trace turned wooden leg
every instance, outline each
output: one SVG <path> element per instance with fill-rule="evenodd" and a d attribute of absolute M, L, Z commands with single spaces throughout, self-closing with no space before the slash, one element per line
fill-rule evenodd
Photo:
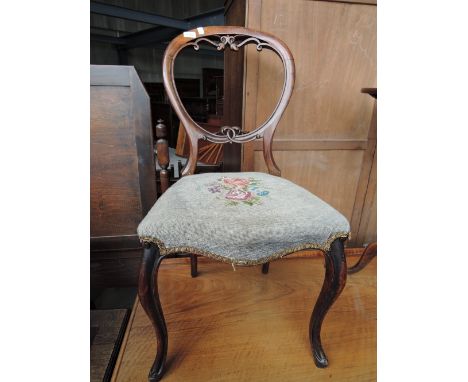
<path fill-rule="evenodd" d="M 268 274 L 269 270 L 269 261 L 268 263 L 264 263 L 262 266 L 262 273 L 264 274 Z"/>
<path fill-rule="evenodd" d="M 145 245 L 143 257 L 140 270 L 139 279 L 138 295 L 142 306 L 150 319 L 155 330 L 157 341 L 157 352 L 155 360 L 150 370 L 148 378 L 150 382 L 160 381 L 164 373 L 164 368 L 168 345 L 167 329 L 160 302 L 159 297 L 157 280 L 159 266 L 164 256 L 160 256 L 159 249 L 155 246 L 149 245 Z"/>
<path fill-rule="evenodd" d="M 322 288 L 316 303 L 311 317 L 309 329 L 309 335 L 314 361 L 317 367 L 323 368 L 328 366 L 328 360 L 322 348 L 320 333 L 323 320 L 328 311 L 334 302 L 338 297 L 345 286 L 347 273 L 346 261 L 344 253 L 344 244 L 342 239 L 336 239 L 331 245 L 330 250 L 325 255 L 325 266 L 326 268 L 325 277 Z"/>
<path fill-rule="evenodd" d="M 198 273 L 197 266 L 198 261 L 197 259 L 197 255 L 193 254 L 190 254 L 191 268 L 191 274 L 192 278 L 197 277 Z"/>
<path fill-rule="evenodd" d="M 370 243 L 365 249 L 363 253 L 357 262 L 354 266 L 348 268 L 348 273 L 351 274 L 356 273 L 363 269 L 377 254 L 377 244 L 375 241 L 374 243 Z"/>

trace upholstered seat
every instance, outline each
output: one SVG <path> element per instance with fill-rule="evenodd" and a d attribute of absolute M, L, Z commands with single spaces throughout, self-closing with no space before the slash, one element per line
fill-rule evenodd
<path fill-rule="evenodd" d="M 199 254 L 237 265 L 252 265 L 265 263 L 302 249 L 311 248 L 328 251 L 332 241 L 338 238 L 347 238 L 349 231 L 349 224 L 346 218 L 326 203 L 305 189 L 285 179 L 264 173 L 250 172 L 241 173 L 210 173 L 185 176 L 167 190 L 155 204 L 138 227 L 138 235 L 142 241 L 157 243 L 162 254 L 185 252 Z"/>

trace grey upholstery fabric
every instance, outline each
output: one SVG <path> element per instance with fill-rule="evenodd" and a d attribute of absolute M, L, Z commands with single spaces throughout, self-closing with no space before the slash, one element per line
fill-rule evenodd
<path fill-rule="evenodd" d="M 169 188 L 158 200 L 137 228 L 140 240 L 157 243 L 163 253 L 190 252 L 211 256 L 223 261 L 241 265 L 251 265 L 264 263 L 301 249 L 312 248 L 327 250 L 332 240 L 341 237 L 347 237 L 349 230 L 349 222 L 339 212 L 305 189 L 285 179 L 263 173 L 248 172 L 244 173 L 210 173 L 186 176 Z"/>

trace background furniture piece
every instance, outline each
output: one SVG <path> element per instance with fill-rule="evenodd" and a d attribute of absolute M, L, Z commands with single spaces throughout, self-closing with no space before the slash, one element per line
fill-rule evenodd
<path fill-rule="evenodd" d="M 130 311 L 126 309 L 104 309 L 102 310 L 91 310 L 90 314 L 91 322 L 91 347 L 90 351 L 91 369 L 90 382 L 110 382 L 114 367 L 130 314 Z"/>
<path fill-rule="evenodd" d="M 275 194 L 270 210 L 256 211 L 263 214 L 262 227 L 277 219 L 273 231 L 253 229 L 249 233 L 251 241 L 244 243 L 241 231 L 223 230 L 228 240 L 224 241 L 221 231 L 219 241 L 212 233 L 213 226 L 205 226 L 206 220 L 204 216 L 197 219 L 210 201 L 215 200 L 216 196 L 209 193 L 221 192 L 219 183 L 212 185 L 213 189 L 201 194 L 204 181 L 217 179 L 217 175 L 184 178 L 165 195 L 151 210 L 138 227 L 138 233 L 145 246 L 140 273 L 138 294 L 142 306 L 152 322 L 157 338 L 157 353 L 148 377 L 150 381 L 159 381 L 164 374 L 168 343 L 167 330 L 158 290 L 158 271 L 162 260 L 188 251 L 238 265 L 250 265 L 263 264 L 306 248 L 323 250 L 325 260 L 325 279 L 310 320 L 309 335 L 314 361 L 317 367 L 328 367 L 328 361 L 322 347 L 320 335 L 323 320 L 326 314 L 343 289 L 346 281 L 347 269 L 343 243 L 349 235 L 349 225 L 344 217 L 324 202 L 292 183 L 279 178 L 281 173 L 272 155 L 272 141 L 275 130 L 290 99 L 294 85 L 295 66 L 293 58 L 287 46 L 272 35 L 240 27 L 208 27 L 201 31 L 196 29 L 191 31 L 192 35 L 181 34 L 168 45 L 163 62 L 163 75 L 165 88 L 172 105 L 185 128 L 190 142 L 190 155 L 181 175 L 193 175 L 196 170 L 199 140 L 206 140 L 219 144 L 261 141 L 266 168 L 271 175 L 255 174 L 260 180 L 235 178 L 217 180 L 229 185 L 230 199 L 242 200 L 253 195 L 269 195 L 263 191 L 254 191 L 262 181 L 272 190 L 276 187 L 280 192 L 302 201 L 301 207 L 307 215 L 291 207 L 287 198 Z M 237 126 L 224 126 L 218 134 L 206 130 L 192 119 L 180 100 L 174 81 L 174 59 L 183 48 L 192 47 L 197 51 L 200 43 L 208 43 L 220 50 L 227 48 L 237 52 L 241 47 L 252 44 L 257 52 L 271 50 L 279 57 L 284 69 L 284 81 L 279 99 L 274 110 L 264 123 L 248 132 Z M 158 124 L 156 128 L 158 155 L 158 162 L 161 168 L 161 185 L 163 192 L 169 187 L 167 168 L 170 156 L 158 146 L 161 141 L 158 132 L 164 127 Z M 220 204 L 216 215 L 221 224 L 231 218 L 232 213 L 225 204 Z M 182 199 L 182 207 L 177 215 L 173 215 L 172 206 L 177 203 L 177 198 Z M 241 217 L 243 225 L 251 221 L 250 210 Z M 292 211 L 294 219 L 301 219 L 296 228 L 289 219 Z M 298 227 L 305 227 L 305 220 L 311 224 L 303 233 Z M 248 243 L 257 243 L 260 238 L 264 241 L 256 248 Z M 254 182 L 249 192 L 245 187 Z M 238 247 L 232 247 L 234 242 L 238 242 Z M 184 222 L 189 218 L 195 221 Z M 311 216 L 315 217 L 312 224 Z"/>
<path fill-rule="evenodd" d="M 157 192 L 158 198 L 171 185 L 177 182 L 180 178 L 190 150 L 190 146 L 185 134 L 184 128 L 180 126 L 178 145 L 176 149 L 169 147 L 169 143 L 167 137 L 167 128 L 163 120 L 159 119 L 155 128 L 156 134 L 158 139 L 155 152 L 158 160 L 156 166 L 156 172 Z M 199 149 L 200 158 L 203 162 L 197 161 L 196 173 L 217 172 L 222 172 L 223 168 L 222 156 L 223 152 L 221 145 L 210 146 L 208 142 L 202 142 Z M 202 125 L 213 131 L 219 131 L 219 127 L 200 123 Z"/>
<path fill-rule="evenodd" d="M 213 121 L 213 117 L 222 120 L 223 104 L 223 69 L 213 68 L 202 68 L 202 79 L 184 78 L 176 78 L 175 80 L 179 93 L 181 99 L 191 116 L 197 121 L 214 125 Z M 170 148 L 174 148 L 180 144 L 180 136 L 179 119 L 172 109 L 163 87 L 162 82 L 145 82 L 144 86 L 150 98 L 152 121 L 152 127 L 156 125 L 158 119 L 163 119 L 167 128 L 167 136 Z M 153 136 L 155 132 L 153 128 Z"/>
<path fill-rule="evenodd" d="M 361 88 L 376 86 L 376 0 L 315 1 L 301 0 L 241 0 L 225 2 L 226 24 L 244 26 L 273 34 L 283 40 L 289 47 L 298 65 L 296 69 L 296 87 L 288 108 L 276 131 L 273 148 L 275 158 L 285 177 L 309 190 L 333 206 L 348 218 L 351 223 L 351 237 L 348 246 L 361 246 L 376 240 L 376 205 L 362 197 L 376 192 L 372 150 L 375 145 L 375 136 L 372 123 L 374 103 L 371 97 L 361 94 Z M 264 121 L 273 109 L 278 97 L 282 77 L 274 74 L 281 69 L 281 65 L 272 53 L 258 54 L 254 47 L 249 47 L 240 55 L 235 52 L 225 52 L 225 69 L 230 72 L 229 85 L 225 85 L 225 98 L 233 94 L 225 103 L 225 115 L 236 122 L 228 125 L 244 126 L 249 131 Z M 251 142 L 242 147 L 242 171 L 267 171 L 262 156 L 262 148 L 260 142 Z"/>
<path fill-rule="evenodd" d="M 370 96 L 374 99 L 372 116 L 369 128 L 368 141 L 368 145 L 364 153 L 363 163 L 356 193 L 355 205 L 351 221 L 352 227 L 355 227 L 355 242 L 364 245 L 377 241 L 377 141 L 377 88 L 362 88 L 363 97 Z"/>
<path fill-rule="evenodd" d="M 162 120 L 158 120 L 158 123 L 155 128 L 156 132 L 157 142 L 156 140 L 157 160 L 159 169 L 158 174 L 159 185 L 161 196 L 170 187 L 171 183 L 175 183 L 178 179 L 174 179 L 169 168 L 170 161 L 170 157 L 168 143 L 166 138 L 167 130 Z M 184 252 L 178 254 L 174 257 L 190 257 L 191 273 L 191 277 L 196 277 L 198 273 L 197 266 L 197 258 L 195 254 Z M 177 208 L 177 203 L 172 207 Z M 182 173 L 181 167 L 179 172 Z M 179 161 L 178 165 L 180 165 Z M 141 273 L 140 278 L 141 280 Z"/>
<path fill-rule="evenodd" d="M 198 161 L 203 163 L 208 164 L 216 165 L 221 163 L 223 159 L 223 145 L 213 143 L 206 141 L 199 142 Z M 188 158 L 190 151 L 190 143 L 187 137 L 184 128 L 180 123 L 179 132 L 178 143 L 176 149 L 176 154 L 183 157 Z M 199 122 L 200 126 L 203 126 L 203 128 L 213 133 L 219 132 L 222 126 L 222 120 L 219 120 L 220 123 L 213 124 L 203 123 Z"/>
<path fill-rule="evenodd" d="M 136 284 L 141 255 L 141 245 L 136 234 L 137 225 L 156 201 L 156 186 L 149 98 L 133 67 L 125 66 L 100 66 L 92 65 L 90 74 L 91 86 L 91 148 L 91 287 L 125 286 Z"/>
<path fill-rule="evenodd" d="M 375 99 L 374 103 L 374 107 L 369 134 L 369 146 L 365 154 L 369 159 L 365 161 L 366 165 L 361 172 L 360 187 L 357 192 L 356 203 L 362 203 L 362 208 L 355 208 L 353 215 L 354 225 L 358 227 L 356 242 L 365 243 L 369 243 L 366 247 L 364 252 L 356 264 L 348 269 L 348 273 L 356 273 L 363 269 L 377 254 L 376 231 L 375 229 L 376 225 L 377 200 L 376 196 L 377 168 L 377 88 L 363 88 L 362 93 L 370 95 Z M 364 190 L 364 185 L 367 186 Z"/>
<path fill-rule="evenodd" d="M 355 264 L 354 266 L 348 267 L 348 274 L 353 274 L 358 272 L 365 268 L 376 255 L 377 257 L 377 244 L 378 243 L 374 242 L 368 245 L 365 249 L 363 253 Z"/>
<path fill-rule="evenodd" d="M 170 147 L 175 147 L 177 140 L 179 120 L 171 108 L 164 90 L 162 82 L 145 82 L 144 86 L 150 98 L 151 110 L 151 125 L 153 129 L 153 136 L 155 136 L 155 132 L 154 128 L 159 118 L 164 120 L 168 129 L 168 134 L 167 134 Z M 191 100 L 195 107 L 192 112 L 204 115 L 204 106 L 206 102 L 200 97 L 200 79 L 177 78 L 176 81 L 177 85 L 181 90 L 181 98 Z"/>

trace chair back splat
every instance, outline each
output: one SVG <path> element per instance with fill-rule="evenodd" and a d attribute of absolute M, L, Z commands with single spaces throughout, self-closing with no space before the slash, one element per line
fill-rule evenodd
<path fill-rule="evenodd" d="M 163 82 L 171 104 L 183 125 L 190 142 L 190 149 L 189 158 L 182 172 L 182 176 L 194 174 L 198 155 L 198 143 L 200 139 L 220 144 L 229 143 L 243 143 L 258 139 L 263 139 L 263 151 L 266 164 L 270 174 L 280 176 L 280 170 L 274 160 L 272 153 L 272 140 L 276 128 L 290 99 L 294 85 L 295 75 L 294 61 L 291 53 L 285 43 L 270 34 L 242 27 L 222 26 L 211 26 L 204 28 L 198 28 L 184 33 L 173 39 L 166 49 L 163 60 Z M 191 47 L 198 51 L 202 43 L 211 45 L 220 51 L 226 48 L 237 51 L 242 47 L 249 44 L 255 44 L 257 51 L 268 49 L 276 53 L 281 59 L 284 69 L 284 85 L 278 103 L 270 116 L 263 124 L 248 132 L 244 131 L 238 126 L 223 126 L 218 133 L 209 132 L 196 123 L 187 112 L 181 101 L 176 88 L 174 76 L 174 61 L 179 52 L 186 47 Z"/>

